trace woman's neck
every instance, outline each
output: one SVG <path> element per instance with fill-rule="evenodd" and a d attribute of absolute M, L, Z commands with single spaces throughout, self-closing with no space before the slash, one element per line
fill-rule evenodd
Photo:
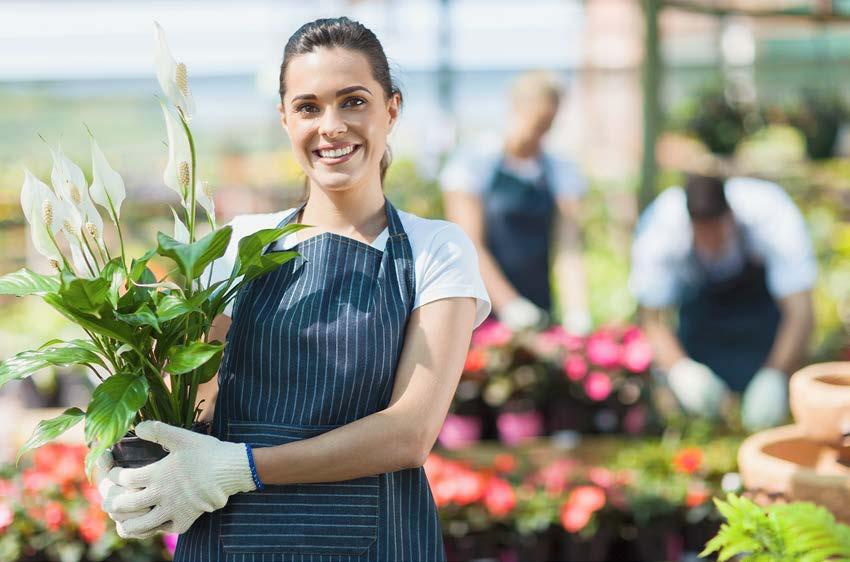
<path fill-rule="evenodd" d="M 538 157 L 541 151 L 541 147 L 540 143 L 534 143 L 524 142 L 510 136 L 509 135 L 505 141 L 503 150 L 506 155 L 519 160 L 525 160 Z"/>
<path fill-rule="evenodd" d="M 371 185 L 360 189 L 354 188 L 336 192 L 324 190 L 311 184 L 308 202 L 302 212 L 300 223 L 312 225 L 317 229 L 307 229 L 304 233 L 315 234 L 326 231 L 370 242 L 380 234 L 387 225 L 384 206 L 385 199 L 379 182 L 376 187 Z"/>

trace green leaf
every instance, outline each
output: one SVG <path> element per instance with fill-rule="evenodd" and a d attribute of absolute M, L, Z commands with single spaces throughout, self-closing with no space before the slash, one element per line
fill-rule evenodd
<path fill-rule="evenodd" d="M 19 296 L 38 295 L 40 296 L 49 293 L 55 293 L 59 288 L 59 276 L 46 276 L 30 271 L 24 267 L 16 272 L 8 274 L 0 278 L 0 295 L 10 295 Z"/>
<path fill-rule="evenodd" d="M 137 259 L 133 259 L 131 263 L 130 274 L 130 279 L 135 282 L 144 283 L 156 283 L 155 275 L 147 268 L 147 264 L 152 257 L 156 255 L 157 251 L 155 248 L 147 252 L 141 257 Z M 150 273 L 150 278 L 144 279 L 146 272 Z"/>
<path fill-rule="evenodd" d="M 156 314 L 160 322 L 166 322 L 190 312 L 200 312 L 201 308 L 194 304 L 193 300 L 188 301 L 180 296 L 171 293 L 163 296 L 157 306 Z"/>
<path fill-rule="evenodd" d="M 210 359 L 197 368 L 196 375 L 198 384 L 202 384 L 205 383 L 212 379 L 218 372 L 222 360 L 224 347 L 222 343 L 217 341 L 212 341 L 213 344 L 221 345 L 221 347 L 216 353 L 212 355 Z"/>
<path fill-rule="evenodd" d="M 160 326 L 156 315 L 147 304 L 141 304 L 137 310 L 129 314 L 116 313 L 116 318 L 131 325 L 136 327 L 147 326 L 153 327 L 157 332 L 161 332 Z"/>
<path fill-rule="evenodd" d="M 90 314 L 99 318 L 101 313 L 101 309 L 109 297 L 110 282 L 102 278 L 86 279 L 63 273 L 62 280 L 58 293 L 61 297 L 66 307 L 75 309 L 83 314 Z"/>
<path fill-rule="evenodd" d="M 95 389 L 86 414 L 85 437 L 87 443 L 92 443 L 97 439 L 97 444 L 92 448 L 86 458 L 86 472 L 90 473 L 97 456 L 122 438 L 130 428 L 139 410 L 145 405 L 149 388 L 148 381 L 144 376 L 127 373 L 119 373 L 109 377 Z"/>
<path fill-rule="evenodd" d="M 124 285 L 126 280 L 120 257 L 116 257 L 105 265 L 99 276 L 109 284 L 107 292 L 107 300 L 111 303 L 113 308 L 117 308 L 120 296 L 120 288 Z"/>
<path fill-rule="evenodd" d="M 128 344 L 133 345 L 134 335 L 132 327 L 120 322 L 115 321 L 114 318 L 99 318 L 86 314 L 80 312 L 67 306 L 61 296 L 56 294 L 51 293 L 44 296 L 43 300 L 64 316 L 83 328 L 103 336 L 107 336 Z"/>
<path fill-rule="evenodd" d="M 21 352 L 10 358 L 0 364 L 0 388 L 10 381 L 24 378 L 49 365 L 62 366 L 90 363 L 104 366 L 100 356 L 83 345 L 78 344 L 79 340 L 64 342 L 40 349 Z"/>
<path fill-rule="evenodd" d="M 169 350 L 167 357 L 168 361 L 165 370 L 172 374 L 182 374 L 193 370 L 203 365 L 223 349 L 223 344 L 216 343 L 193 342 L 185 346 L 175 346 Z"/>
<path fill-rule="evenodd" d="M 282 237 L 286 235 L 309 227 L 309 225 L 295 224 L 291 224 L 281 228 L 263 229 L 239 239 L 238 249 L 238 253 L 232 276 L 237 277 L 243 275 L 252 268 L 260 267 L 262 263 L 262 258 L 271 256 L 281 253 L 285 254 L 289 252 L 276 252 L 262 257 L 262 251 L 264 247 Z"/>
<path fill-rule="evenodd" d="M 226 226 L 210 233 L 202 239 L 190 244 L 181 243 L 161 232 L 157 236 L 158 244 L 157 253 L 173 260 L 177 263 L 181 271 L 189 279 L 194 280 L 202 273 L 207 265 L 224 254 L 230 240 L 232 232 L 232 227 Z"/>
<path fill-rule="evenodd" d="M 248 282 L 300 256 L 299 252 L 291 251 L 275 252 L 261 256 L 254 262 L 242 268 L 242 273 L 243 277 L 240 282 L 240 285 Z"/>
<path fill-rule="evenodd" d="M 39 422 L 32 434 L 19 450 L 16 459 L 16 466 L 22 455 L 29 451 L 37 448 L 51 441 L 81 421 L 85 417 L 85 412 L 75 407 L 67 410 L 57 417 Z"/>

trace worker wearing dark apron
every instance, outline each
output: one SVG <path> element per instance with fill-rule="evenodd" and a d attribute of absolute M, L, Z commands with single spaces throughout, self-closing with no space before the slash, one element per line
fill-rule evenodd
<path fill-rule="evenodd" d="M 811 291 L 818 271 L 803 218 L 790 198 L 775 184 L 750 178 L 721 178 L 693 175 L 687 178 L 685 189 L 671 188 L 662 193 L 642 215 L 635 239 L 630 283 L 640 303 L 643 326 L 656 351 L 656 364 L 670 389 L 688 415 L 718 417 L 732 393 L 742 393 L 742 423 L 748 431 L 781 424 L 788 416 L 788 375 L 804 361 L 813 321 Z M 678 326 L 673 330 L 666 319 L 671 316 L 678 318 Z"/>

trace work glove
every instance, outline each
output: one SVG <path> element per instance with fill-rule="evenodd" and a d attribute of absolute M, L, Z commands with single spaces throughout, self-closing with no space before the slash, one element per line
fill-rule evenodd
<path fill-rule="evenodd" d="M 788 417 L 788 396 L 789 380 L 787 375 L 778 369 L 763 366 L 755 375 L 747 386 L 743 395 L 741 412 L 743 428 L 751 432 L 776 426 L 784 422 Z"/>
<path fill-rule="evenodd" d="M 118 534 L 125 538 L 145 538 L 160 531 L 180 534 L 188 530 L 194 521 L 205 512 L 212 512 L 225 506 L 230 496 L 236 493 L 253 491 L 257 488 L 248 459 L 246 444 L 225 442 L 211 436 L 176 427 L 157 421 L 145 421 L 136 426 L 135 433 L 140 438 L 160 444 L 170 453 L 161 460 L 141 468 L 112 468 L 107 478 L 118 487 L 103 502 L 103 508 L 115 521 L 122 523 Z"/>
<path fill-rule="evenodd" d="M 719 416 L 721 405 L 729 393 L 729 389 L 725 382 L 721 379 L 708 367 L 689 358 L 682 358 L 669 371 L 667 377 L 667 384 L 681 405 L 688 414 L 711 418 Z"/>
<path fill-rule="evenodd" d="M 571 311 L 564 314 L 564 320 L 562 324 L 563 327 L 568 333 L 579 336 L 586 336 L 592 331 L 592 318 L 587 310 L 574 311 L 576 312 Z"/>
<path fill-rule="evenodd" d="M 498 316 L 500 321 L 513 331 L 519 331 L 540 328 L 545 323 L 548 316 L 546 312 L 527 299 L 520 297 L 516 297 L 500 309 Z"/>
<path fill-rule="evenodd" d="M 120 494 L 135 491 L 130 489 L 122 488 L 108 478 L 108 473 L 114 466 L 113 456 L 110 451 L 106 451 L 98 457 L 93 474 L 93 482 L 96 486 L 102 499 L 102 506 L 105 505 L 107 500 L 111 501 Z M 126 535 L 123 525 L 124 520 L 144 515 L 150 510 L 146 508 L 140 511 L 124 513 L 107 513 L 116 524 L 116 529 L 119 535 L 123 537 Z"/>

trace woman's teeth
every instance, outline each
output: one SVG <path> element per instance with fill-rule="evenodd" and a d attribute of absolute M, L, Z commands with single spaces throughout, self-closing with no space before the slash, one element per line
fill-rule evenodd
<path fill-rule="evenodd" d="M 344 148 L 333 150 L 320 150 L 319 153 L 321 157 L 326 158 L 338 158 L 349 154 L 353 151 L 355 147 L 353 144 Z"/>

